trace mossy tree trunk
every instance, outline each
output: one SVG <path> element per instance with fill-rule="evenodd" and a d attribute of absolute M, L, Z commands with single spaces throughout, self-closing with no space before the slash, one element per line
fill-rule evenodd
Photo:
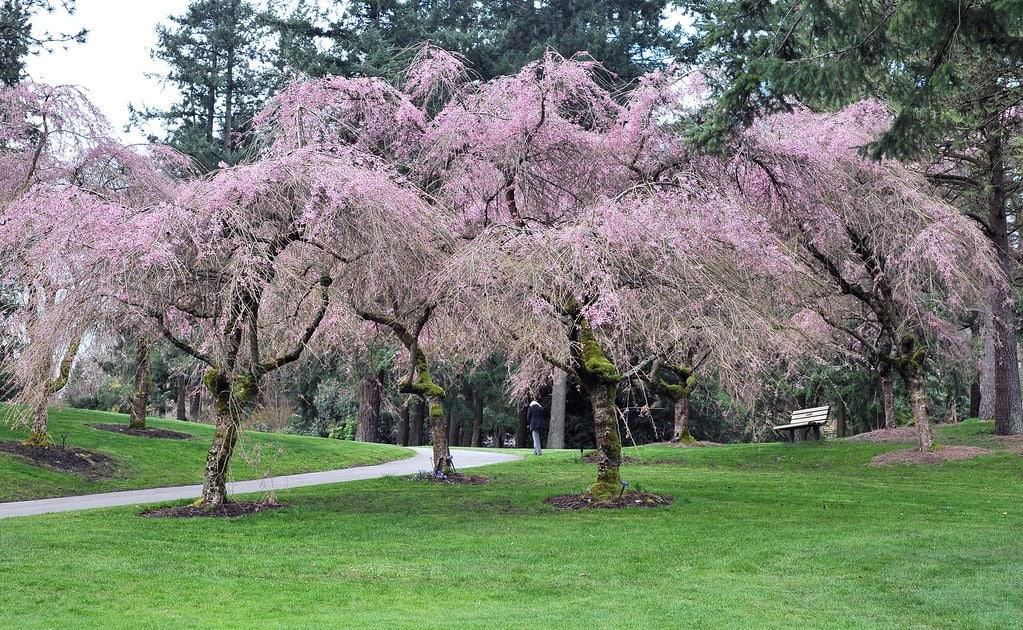
<path fill-rule="evenodd" d="M 198 504 L 210 509 L 216 508 L 227 501 L 226 485 L 230 462 L 237 443 L 240 423 L 240 408 L 252 397 L 254 381 L 250 375 L 239 375 L 231 378 L 221 371 L 211 367 L 204 377 L 204 382 L 213 397 L 215 412 L 215 432 L 208 455 L 204 475 L 202 494 Z"/>
<path fill-rule="evenodd" d="M 453 467 L 453 460 L 450 454 L 446 423 L 443 392 L 426 397 L 432 435 L 432 442 L 434 473 L 446 473 L 451 471 Z"/>
<path fill-rule="evenodd" d="M 689 429 L 690 401 L 689 394 L 679 398 L 674 401 L 674 423 L 673 434 L 671 442 L 676 445 L 681 444 L 694 444 L 697 442 L 691 434 Z"/>
<path fill-rule="evenodd" d="M 150 392 L 151 383 L 150 370 L 149 343 L 139 339 L 137 349 L 137 362 L 133 386 L 134 386 L 131 405 L 129 427 L 133 429 L 146 429 L 146 413 Z"/>
<path fill-rule="evenodd" d="M 51 365 L 47 364 L 46 373 L 40 396 L 33 409 L 32 423 L 29 434 L 22 443 L 27 446 L 51 447 L 53 442 L 48 430 L 48 407 L 51 397 L 66 386 L 74 359 L 80 346 L 81 334 L 72 339 L 60 364 L 57 379 L 48 380 Z"/>
<path fill-rule="evenodd" d="M 593 496 L 598 499 L 608 499 L 618 495 L 622 490 L 620 471 L 622 456 L 622 446 L 618 428 L 618 416 L 616 404 L 617 386 L 622 379 L 617 370 L 606 354 L 585 318 L 579 315 L 578 324 L 574 329 L 573 360 L 581 386 L 591 405 L 594 415 L 594 424 L 596 443 L 597 478 L 591 489 Z"/>

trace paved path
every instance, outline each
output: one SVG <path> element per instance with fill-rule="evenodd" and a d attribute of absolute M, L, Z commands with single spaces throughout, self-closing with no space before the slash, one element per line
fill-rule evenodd
<path fill-rule="evenodd" d="M 0 519 L 49 513 L 83 510 L 95 508 L 156 503 L 176 500 L 197 498 L 201 495 L 202 485 L 191 485 L 115 492 L 4 503 L 0 503 Z M 328 471 L 307 473 L 228 483 L 228 494 L 239 494 L 271 491 L 298 487 L 412 474 L 432 469 L 432 449 L 415 447 L 416 455 L 410 458 L 381 464 Z M 518 455 L 488 451 L 451 449 L 458 470 L 521 459 Z"/>

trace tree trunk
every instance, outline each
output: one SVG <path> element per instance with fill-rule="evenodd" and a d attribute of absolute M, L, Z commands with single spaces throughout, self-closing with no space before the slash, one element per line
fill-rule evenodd
<path fill-rule="evenodd" d="M 980 398 L 977 417 L 983 420 L 993 421 L 995 416 L 996 397 L 996 365 L 995 340 L 996 334 L 991 305 L 986 303 L 981 314 L 982 319 L 981 332 L 981 351 L 978 363 L 978 370 L 979 392 Z"/>
<path fill-rule="evenodd" d="M 412 416 L 410 428 L 409 441 L 409 445 L 414 446 L 421 446 L 423 443 L 423 430 L 425 411 L 425 404 L 422 400 L 417 399 L 415 405 L 415 411 Z"/>
<path fill-rule="evenodd" d="M 1023 402 L 1021 396 L 1016 334 L 1016 316 L 1011 303 L 1012 286 L 994 287 L 990 302 L 990 320 L 984 323 L 990 324 L 992 346 L 984 358 L 993 359 L 993 371 L 994 407 L 992 411 L 995 423 L 995 432 L 1000 435 L 1023 434 Z M 988 209 L 987 226 L 1002 269 L 1009 278 L 1013 277 L 1014 253 L 1008 237 L 1007 205 L 1009 194 L 1007 187 L 1003 129 L 1000 116 L 990 116 L 984 128 L 988 161 Z"/>
<path fill-rule="evenodd" d="M 583 391 L 590 401 L 593 410 L 596 445 L 597 473 L 596 483 L 591 487 L 591 493 L 597 500 L 606 500 L 618 495 L 623 490 L 620 477 L 621 451 L 622 447 L 618 429 L 616 401 L 617 385 L 621 378 L 612 362 L 607 357 L 585 318 L 581 317 L 576 332 L 578 336 L 577 343 L 573 344 L 573 358 Z"/>
<path fill-rule="evenodd" d="M 621 454 L 621 441 L 618 433 L 616 408 L 615 403 L 616 387 L 611 385 L 584 387 L 593 409 L 596 439 L 597 481 L 592 487 L 591 492 L 597 499 L 607 499 L 618 495 L 622 489 L 620 476 Z"/>
<path fill-rule="evenodd" d="M 696 444 L 697 442 L 690 433 L 689 428 L 690 404 L 689 395 L 678 397 L 674 402 L 674 427 L 672 439 L 672 444 Z"/>
<path fill-rule="evenodd" d="M 563 449 L 565 445 L 565 432 L 567 385 L 567 372 L 556 368 L 553 378 L 550 420 L 547 442 L 550 449 Z"/>
<path fill-rule="evenodd" d="M 504 432 L 502 428 L 498 427 L 494 431 L 493 437 L 494 441 L 494 448 L 504 448 Z"/>
<path fill-rule="evenodd" d="M 49 395 L 38 401 L 33 410 L 32 423 L 29 435 L 23 443 L 25 446 L 52 446 L 53 442 L 48 432 L 48 411 Z"/>
<path fill-rule="evenodd" d="M 432 442 L 434 472 L 449 472 L 452 468 L 452 460 L 448 445 L 446 421 L 443 396 L 431 396 L 427 399 L 432 435 Z"/>
<path fill-rule="evenodd" d="M 196 387 L 192 394 L 189 406 L 188 416 L 191 421 L 195 422 L 199 421 L 199 417 L 201 410 L 202 391 L 201 387 L 197 386 Z"/>
<path fill-rule="evenodd" d="M 452 411 L 449 406 L 445 411 L 445 424 L 447 432 L 447 443 L 450 445 L 458 445 L 458 425 L 454 420 Z"/>
<path fill-rule="evenodd" d="M 514 448 L 525 448 L 526 446 L 528 434 L 528 406 L 520 406 L 518 411 L 517 424 L 514 442 Z"/>
<path fill-rule="evenodd" d="M 218 400 L 216 404 L 217 409 L 216 416 L 215 435 L 208 455 L 200 504 L 209 508 L 214 508 L 227 502 L 226 485 L 230 461 L 237 442 L 239 420 L 237 414 L 233 412 L 231 403 Z"/>
<path fill-rule="evenodd" d="M 134 379 L 134 386 L 130 412 L 129 429 L 146 429 L 146 411 L 149 398 L 151 381 L 149 366 L 149 344 L 140 339 L 137 346 L 137 361 Z"/>
<path fill-rule="evenodd" d="M 933 447 L 933 433 L 928 414 L 926 394 L 924 386 L 924 380 L 921 373 L 902 374 L 909 394 L 913 417 L 917 430 L 919 451 L 930 451 Z"/>
<path fill-rule="evenodd" d="M 377 438 L 377 428 L 380 416 L 381 400 L 381 384 L 376 372 L 369 370 L 363 375 L 360 384 L 360 388 L 357 429 L 355 437 L 356 441 L 365 442 L 375 442 Z"/>
<path fill-rule="evenodd" d="M 473 399 L 473 413 L 472 428 L 470 442 L 470 446 L 478 448 L 481 444 L 481 435 L 484 412 L 484 401 L 482 396 L 476 393 Z"/>
<path fill-rule="evenodd" d="M 187 386 L 188 382 L 187 375 L 181 374 L 177 377 L 176 400 L 176 419 L 180 421 L 186 421 Z"/>
<path fill-rule="evenodd" d="M 397 444 L 401 446 L 409 446 L 410 414 L 410 401 L 406 401 L 401 407 L 399 413 Z"/>
<path fill-rule="evenodd" d="M 72 339 L 60 364 L 57 378 L 50 380 L 51 363 L 47 361 L 43 369 L 43 380 L 39 398 L 33 411 L 33 420 L 29 435 L 22 443 L 27 446 L 37 446 L 48 447 L 54 445 L 48 431 L 48 408 L 51 396 L 65 387 L 68 381 L 73 363 L 81 342 L 81 336 L 79 335 Z"/>
<path fill-rule="evenodd" d="M 891 368 L 887 366 L 882 366 L 880 378 L 881 384 L 884 419 L 884 429 L 892 429 L 896 427 L 896 423 L 894 405 L 894 398 Z"/>
<path fill-rule="evenodd" d="M 226 484 L 230 461 L 237 442 L 240 419 L 237 410 L 236 401 L 232 400 L 230 381 L 224 376 L 212 371 L 206 378 L 208 387 L 213 395 L 216 414 L 215 434 L 208 455 L 201 497 L 199 505 L 208 508 L 216 508 L 227 501 Z"/>
<path fill-rule="evenodd" d="M 980 411 L 981 395 L 979 379 L 975 378 L 971 383 L 970 388 L 970 400 L 969 417 L 976 418 L 980 417 Z"/>

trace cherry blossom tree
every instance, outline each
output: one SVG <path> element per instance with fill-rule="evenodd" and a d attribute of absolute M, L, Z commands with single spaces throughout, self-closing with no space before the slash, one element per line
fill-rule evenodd
<path fill-rule="evenodd" d="M 449 309 L 471 323 L 483 344 L 480 356 L 498 343 L 515 366 L 514 389 L 521 396 L 547 380 L 555 367 L 574 375 L 593 408 L 597 449 L 597 479 L 591 490 L 600 499 L 620 493 L 621 444 L 616 403 L 617 386 L 625 379 L 709 341 L 714 347 L 733 338 L 720 323 L 741 321 L 746 313 L 757 313 L 756 321 L 766 321 L 775 305 L 751 280 L 780 275 L 789 263 L 783 250 L 752 213 L 729 199 L 732 191 L 717 170 L 706 167 L 717 162 L 691 153 L 662 123 L 685 110 L 689 83 L 671 75 L 647 75 L 623 102 L 597 80 L 597 65 L 584 57 L 566 60 L 551 54 L 514 76 L 502 77 L 464 92 L 437 117 L 427 136 L 429 152 L 424 161 L 440 174 L 436 194 L 459 209 L 467 244 L 452 256 L 440 285 L 448 288 Z M 760 339 L 771 339 L 773 328 L 760 328 Z"/>
<path fill-rule="evenodd" d="M 266 155 L 251 164 L 221 170 L 209 177 L 188 182 L 172 202 L 153 210 L 146 232 L 135 235 L 151 243 L 148 253 L 129 266 L 119 299 L 152 322 L 168 342 L 208 366 L 203 380 L 215 402 L 216 430 L 206 464 L 201 505 L 213 508 L 225 503 L 229 465 L 238 437 L 242 409 L 256 397 L 260 383 L 270 373 L 299 359 L 309 348 L 357 327 L 339 297 L 373 281 L 362 269 L 373 269 L 381 281 L 390 273 L 400 275 L 404 269 L 393 266 L 394 259 L 413 260 L 406 252 L 422 241 L 419 196 L 402 185 L 400 176 L 385 164 L 359 151 L 329 154 L 310 146 Z"/>
<path fill-rule="evenodd" d="M 0 248 L 4 253 L 2 282 L 18 288 L 15 316 L 7 320 L 8 334 L 21 339 L 13 370 L 22 385 L 23 398 L 32 411 L 32 426 L 26 445 L 45 446 L 52 444 L 47 432 L 47 406 L 51 397 L 66 385 L 74 358 L 85 337 L 97 333 L 117 310 L 109 298 L 111 282 L 117 271 L 111 262 L 133 250 L 136 254 L 144 245 L 123 236 L 138 210 L 166 196 L 172 186 L 153 158 L 120 144 L 103 117 L 76 88 L 26 83 L 0 92 L 0 201 Z"/>
<path fill-rule="evenodd" d="M 740 199 L 758 210 L 778 236 L 793 247 L 804 271 L 787 286 L 806 295 L 814 316 L 806 320 L 808 327 L 827 330 L 869 357 L 873 364 L 887 367 L 901 375 L 909 393 L 921 451 L 934 446 L 923 381 L 931 358 L 938 353 L 956 361 L 972 355 L 962 333 L 963 323 L 993 287 L 1005 284 L 988 241 L 970 220 L 942 201 L 919 174 L 894 160 L 872 161 L 860 151 L 890 125 L 890 116 L 881 104 L 867 100 L 834 114 L 816 114 L 801 108 L 761 120 L 745 134 L 733 168 L 742 193 Z"/>
<path fill-rule="evenodd" d="M 390 230 L 391 225 L 415 226 L 419 231 L 402 247 L 386 247 L 365 255 L 376 244 L 340 230 L 324 235 L 321 242 L 332 251 L 363 251 L 356 264 L 350 265 L 342 283 L 335 288 L 350 315 L 390 333 L 404 348 L 407 374 L 397 382 L 399 391 L 420 398 L 427 406 L 431 427 L 434 467 L 438 473 L 452 469 L 453 462 L 447 442 L 444 401 L 446 391 L 433 377 L 430 358 L 436 331 L 454 328 L 438 305 L 438 291 L 434 279 L 441 261 L 452 254 L 456 213 L 444 200 L 429 193 L 441 175 L 424 169 L 421 164 L 434 114 L 455 98 L 468 74 L 459 57 L 425 45 L 412 62 L 402 86 L 394 86 L 379 78 L 351 78 L 334 76 L 319 80 L 295 82 L 280 93 L 256 119 L 255 126 L 267 139 L 266 153 L 276 155 L 313 147 L 327 154 L 341 156 L 357 154 L 373 158 L 402 174 L 402 189 L 409 194 L 404 203 L 391 205 L 391 214 L 379 228 Z"/>

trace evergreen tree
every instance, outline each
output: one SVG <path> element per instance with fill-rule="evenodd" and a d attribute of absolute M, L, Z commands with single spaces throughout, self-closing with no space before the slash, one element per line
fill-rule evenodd
<path fill-rule="evenodd" d="M 171 26 L 158 26 L 158 44 L 152 55 L 170 66 L 170 74 L 162 80 L 179 94 L 177 102 L 167 111 L 148 109 L 134 112 L 135 121 L 161 120 L 166 130 L 165 142 L 196 159 L 204 168 L 212 170 L 221 162 L 236 164 L 246 149 L 245 136 L 250 120 L 275 85 L 274 73 L 267 62 L 267 30 L 259 26 L 256 9 L 245 0 L 193 0 L 184 15 L 171 17 Z"/>
<path fill-rule="evenodd" d="M 52 44 L 73 42 L 80 43 L 86 39 L 87 31 L 83 29 L 75 33 L 44 33 L 34 36 L 31 23 L 31 16 L 39 11 L 52 12 L 57 9 L 57 5 L 49 0 L 3 0 L 0 4 L 0 85 L 11 87 L 20 83 L 24 77 L 25 64 L 28 55 L 41 49 L 46 49 Z M 65 0 L 59 5 L 71 14 L 74 10 L 74 0 Z"/>
<path fill-rule="evenodd" d="M 1023 99 L 1023 11 L 1019 4 L 993 0 L 965 3 L 949 0 L 933 0 L 842 2 L 836 0 L 735 2 L 714 0 L 688 3 L 695 20 L 696 35 L 684 46 L 683 59 L 705 68 L 715 104 L 694 132 L 695 139 L 713 148 L 760 113 L 790 108 L 793 98 L 815 109 L 832 109 L 868 97 L 882 98 L 893 108 L 894 120 L 890 130 L 868 149 L 873 155 L 913 159 L 927 169 L 932 182 L 945 188 L 948 197 L 986 229 L 1009 279 L 1018 277 L 1020 190 L 1023 167 L 1015 150 L 1023 123 L 1017 104 Z M 998 433 L 1023 433 L 1023 419 L 1017 351 L 1017 312 L 1005 303 L 1009 286 L 995 291 L 983 314 L 985 343 L 981 364 L 981 415 L 995 420 Z"/>
<path fill-rule="evenodd" d="M 427 3 L 404 0 L 356 0 L 343 15 L 332 18 L 303 6 L 290 17 L 273 19 L 276 28 L 291 35 L 293 41 L 320 39 L 333 43 L 326 52 L 311 55 L 308 47 L 296 47 L 294 57 L 285 53 L 285 62 L 313 75 L 332 74 L 392 75 L 403 65 L 400 53 L 428 40 L 444 49 L 460 53 L 483 79 L 509 73 L 538 58 L 550 47 L 566 57 L 586 51 L 620 79 L 628 81 L 648 70 L 661 66 L 669 59 L 679 34 L 662 23 L 670 4 L 667 0 L 644 1 L 564 0 L 536 3 L 531 0 L 503 0 L 481 4 L 467 0 L 439 0 Z"/>

